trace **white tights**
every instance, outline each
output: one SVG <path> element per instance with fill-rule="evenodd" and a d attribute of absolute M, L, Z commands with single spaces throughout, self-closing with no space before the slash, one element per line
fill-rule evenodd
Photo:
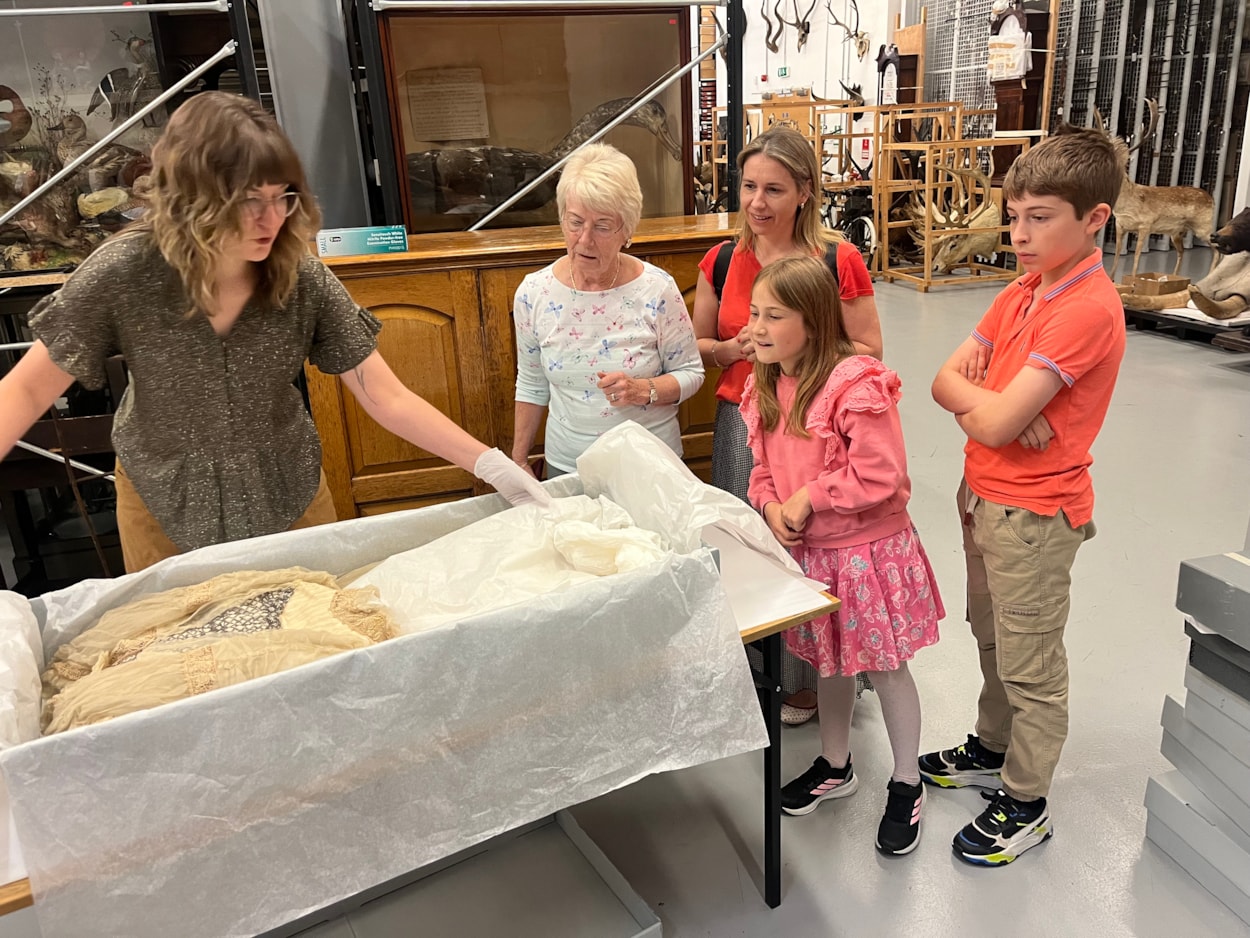
<path fill-rule="evenodd" d="M 906 662 L 902 662 L 897 670 L 867 672 L 878 695 L 894 759 L 893 779 L 910 784 L 918 784 L 920 780 L 917 763 L 921 728 L 921 715 L 918 691 Z M 834 768 L 844 767 L 850 755 L 849 742 L 856 687 L 856 678 L 839 676 L 819 679 L 817 687 L 822 754 Z"/>

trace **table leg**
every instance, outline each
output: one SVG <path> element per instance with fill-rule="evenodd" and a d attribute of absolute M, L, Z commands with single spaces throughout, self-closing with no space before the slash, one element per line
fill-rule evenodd
<path fill-rule="evenodd" d="M 781 902 L 781 723 L 780 716 L 782 696 L 781 685 L 782 635 L 778 633 L 764 639 L 761 644 L 763 657 L 762 684 L 758 691 L 768 731 L 769 745 L 764 752 L 764 830 L 765 834 L 764 855 L 764 881 L 765 901 L 770 908 L 777 908 Z"/>

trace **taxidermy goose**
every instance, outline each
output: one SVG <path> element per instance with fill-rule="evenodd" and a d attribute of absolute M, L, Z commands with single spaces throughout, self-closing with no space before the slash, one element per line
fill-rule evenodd
<path fill-rule="evenodd" d="M 130 148 L 115 143 L 109 145 L 90 159 L 80 171 L 85 173 L 91 191 L 109 186 L 124 167 L 133 161 L 142 158 L 142 154 Z M 67 165 L 88 150 L 93 143 L 87 139 L 87 125 L 81 116 L 68 112 L 59 124 L 49 127 L 49 131 L 58 131 L 62 134 L 55 144 L 55 152 L 62 165 Z"/>
<path fill-rule="evenodd" d="M 129 117 L 161 93 L 162 89 L 154 51 L 151 43 L 143 38 L 131 36 L 126 42 L 127 53 L 138 67 L 133 69 L 124 66 L 111 70 L 102 77 L 92 95 L 85 114 L 90 115 L 102 106 L 107 105 L 109 120 L 116 125 Z M 160 109 L 142 119 L 144 126 L 157 126 L 165 121 L 165 115 Z"/>
<path fill-rule="evenodd" d="M 558 144 L 546 153 L 497 146 L 453 147 L 408 154 L 406 158 L 412 211 L 417 214 L 485 214 L 585 141 L 624 110 L 632 99 L 618 98 L 601 104 L 583 116 Z M 681 147 L 668 131 L 666 111 L 657 101 L 650 101 L 623 122 L 650 131 L 677 161 L 681 159 Z M 553 176 L 512 206 L 517 212 L 537 209 L 554 199 L 558 176 Z"/>
<path fill-rule="evenodd" d="M 0 148 L 12 146 L 24 139 L 31 129 L 33 122 L 32 115 L 24 105 L 19 95 L 11 88 L 5 85 L 0 85 L 0 102 L 8 102 L 12 106 L 8 109 L 0 109 Z"/>

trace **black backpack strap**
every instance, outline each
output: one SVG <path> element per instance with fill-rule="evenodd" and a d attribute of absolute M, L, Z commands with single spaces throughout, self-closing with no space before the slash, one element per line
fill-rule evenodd
<path fill-rule="evenodd" d="M 838 242 L 830 242 L 825 251 L 824 260 L 826 265 L 832 274 L 836 285 L 840 288 L 837 257 L 838 246 Z"/>
<path fill-rule="evenodd" d="M 712 282 L 718 300 L 720 299 L 732 258 L 736 242 L 726 241 L 720 245 L 714 262 Z"/>
<path fill-rule="evenodd" d="M 735 247 L 735 242 L 727 241 L 720 245 L 714 262 L 712 284 L 719 301 L 725 283 Z M 828 245 L 824 256 L 825 263 L 834 277 L 835 284 L 840 286 L 837 257 L 838 242 L 834 241 Z"/>

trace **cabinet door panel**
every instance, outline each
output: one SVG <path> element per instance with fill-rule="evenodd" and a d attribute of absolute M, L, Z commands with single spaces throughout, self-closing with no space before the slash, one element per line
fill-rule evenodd
<path fill-rule="evenodd" d="M 489 440 L 493 434 L 490 408 L 483 377 L 482 344 L 475 276 L 470 270 L 343 279 L 354 299 L 384 322 L 378 341 L 379 351 L 402 383 L 479 439 Z M 379 500 L 429 496 L 436 493 L 472 494 L 484 490 L 469 473 L 379 427 L 336 379 L 309 369 L 310 398 L 325 448 L 325 466 L 340 517 L 358 516 L 360 504 Z"/>
<path fill-rule="evenodd" d="M 512 315 L 514 296 L 525 276 L 546 264 L 535 264 L 527 267 L 514 267 L 483 270 L 480 275 L 480 293 L 486 345 L 486 371 L 489 397 L 496 409 L 494 443 L 510 455 L 514 426 L 516 371 L 517 367 L 515 330 Z M 532 454 L 542 453 L 545 425 L 545 415 L 531 449 Z"/>

